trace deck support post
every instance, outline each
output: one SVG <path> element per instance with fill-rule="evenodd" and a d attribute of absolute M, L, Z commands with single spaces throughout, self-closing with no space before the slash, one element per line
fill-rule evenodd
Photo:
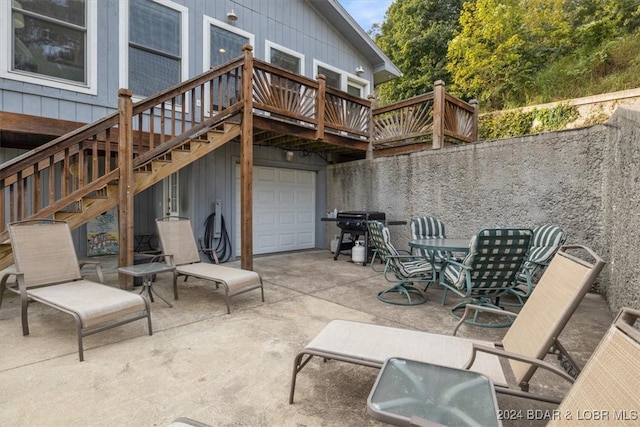
<path fill-rule="evenodd" d="M 445 83 L 441 80 L 437 80 L 434 84 L 434 93 L 433 116 L 433 130 L 432 149 L 438 149 L 442 148 L 444 141 L 445 93 Z"/>
<path fill-rule="evenodd" d="M 242 105 L 241 146 L 240 160 L 241 180 L 240 208 L 241 214 L 241 268 L 248 270 L 253 270 L 253 231 L 252 227 L 253 219 L 252 211 L 253 207 L 253 61 L 252 46 L 246 44 L 243 48 L 244 58 L 244 64 L 242 72 Z"/>
<path fill-rule="evenodd" d="M 134 214 L 133 161 L 132 104 L 132 91 L 128 89 L 120 89 L 118 93 L 119 125 L 118 158 L 119 177 L 118 182 L 118 217 L 119 243 L 118 266 L 124 266 L 133 265 L 133 224 Z M 132 277 L 120 274 L 119 279 L 120 287 L 130 289 L 134 286 Z"/>

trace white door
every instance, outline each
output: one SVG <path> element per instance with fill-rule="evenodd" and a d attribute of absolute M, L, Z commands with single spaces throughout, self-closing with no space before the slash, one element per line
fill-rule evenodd
<path fill-rule="evenodd" d="M 253 184 L 253 254 L 259 254 L 315 248 L 315 190 L 316 172 L 272 167 L 255 166 Z M 240 255 L 241 251 L 240 237 L 240 166 L 236 165 L 236 186 L 235 245 L 236 255 Z"/>
<path fill-rule="evenodd" d="M 179 216 L 179 196 L 178 173 L 174 173 L 169 176 L 163 180 L 163 191 L 164 199 L 163 208 L 165 216 Z"/>

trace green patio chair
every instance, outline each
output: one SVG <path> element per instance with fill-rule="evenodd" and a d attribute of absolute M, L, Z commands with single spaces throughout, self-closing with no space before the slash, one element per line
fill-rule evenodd
<path fill-rule="evenodd" d="M 444 223 L 438 219 L 427 216 L 420 216 L 422 217 L 412 218 L 410 223 L 412 239 L 446 238 Z M 419 251 L 425 258 L 430 259 L 433 254 L 434 263 L 441 263 L 449 255 L 445 252 L 441 251 L 419 250 Z"/>
<path fill-rule="evenodd" d="M 440 284 L 445 288 L 442 301 L 443 306 L 449 290 L 462 297 L 471 299 L 455 304 L 450 313 L 456 318 L 460 319 L 456 312 L 464 309 L 467 304 L 471 304 L 499 308 L 498 303 L 500 297 L 509 293 L 514 286 L 528 254 L 533 234 L 532 230 L 520 228 L 491 228 L 481 230 L 471 239 L 469 252 L 461 263 L 452 259 L 446 259 L 443 264 Z M 477 315 L 465 322 L 479 326 L 494 327 L 506 327 L 510 325 L 513 319 L 509 317 L 507 321 L 498 323 L 480 322 Z"/>
<path fill-rule="evenodd" d="M 435 273 L 430 262 L 421 256 L 400 253 L 393 245 L 390 240 L 390 234 L 388 229 L 381 221 L 366 221 L 369 232 L 369 237 L 375 248 L 377 254 L 384 263 L 384 276 L 386 280 L 395 284 L 390 288 L 378 293 L 378 299 L 384 302 L 400 305 L 418 305 L 426 302 L 426 297 L 423 292 L 415 287 L 414 283 L 421 283 L 425 285 L 425 290 L 435 279 Z"/>
<path fill-rule="evenodd" d="M 567 239 L 567 235 L 560 227 L 553 225 L 543 225 L 534 228 L 531 247 L 527 258 L 520 273 L 518 274 L 516 286 L 510 291 L 519 301 L 515 304 L 508 305 L 523 306 L 524 300 L 530 296 L 533 289 L 540 279 L 545 270 L 557 252 Z"/>

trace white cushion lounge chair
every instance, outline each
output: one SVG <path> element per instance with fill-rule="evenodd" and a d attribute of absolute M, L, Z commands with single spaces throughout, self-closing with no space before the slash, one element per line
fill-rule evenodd
<path fill-rule="evenodd" d="M 21 298 L 23 335 L 29 335 L 27 312 L 29 301 L 36 301 L 72 315 L 76 319 L 79 353 L 79 360 L 83 362 L 83 337 L 147 317 L 149 334 L 152 335 L 152 330 L 149 301 L 140 295 L 110 286 L 83 279 L 68 224 L 64 221 L 42 220 L 32 220 L 9 224 L 9 231 L 16 269 L 9 274 L 15 276 Z M 1 284 L 6 284 L 6 275 Z M 102 277 L 100 269 L 97 276 Z"/>
<path fill-rule="evenodd" d="M 260 289 L 262 299 L 264 303 L 264 292 L 262 280 L 258 273 L 246 270 L 201 262 L 190 221 L 181 217 L 166 217 L 156 219 L 156 223 L 163 254 L 172 256 L 172 261 L 176 267 L 173 280 L 174 298 L 178 301 L 177 276 L 185 276 L 185 280 L 190 276 L 215 282 L 217 287 L 220 283 L 224 289 L 227 313 L 231 313 L 229 301 L 230 297 L 256 289 Z"/>
<path fill-rule="evenodd" d="M 294 359 L 289 402 L 293 403 L 297 375 L 314 356 L 377 368 L 381 368 L 386 359 L 395 357 L 459 368 L 466 368 L 483 374 L 491 379 L 498 392 L 557 403 L 560 399 L 556 397 L 536 395 L 529 392 L 529 382 L 537 367 L 514 359 L 521 356 L 542 360 L 548 352 L 556 353 L 564 365 L 570 365 L 573 375 L 579 373 L 579 369 L 557 339 L 560 333 L 603 267 L 605 262 L 590 249 L 579 245 L 566 245 L 555 256 L 538 284 L 518 315 L 502 310 L 470 305 L 454 331 L 476 310 L 493 311 L 498 314 L 517 316 L 501 342 L 496 343 L 482 340 L 477 340 L 343 320 L 332 320 Z M 513 388 L 507 383 L 499 357 L 508 357 L 511 370 L 519 389 Z M 588 254 L 591 260 L 587 261 L 566 252 L 571 249 L 581 249 L 580 254 Z M 480 352 L 472 360 L 473 348 L 494 349 L 499 355 Z M 565 374 L 568 379 L 573 377 Z"/>

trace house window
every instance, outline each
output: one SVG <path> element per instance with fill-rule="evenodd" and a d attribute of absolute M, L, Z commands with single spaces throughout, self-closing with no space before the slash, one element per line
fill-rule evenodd
<path fill-rule="evenodd" d="M 350 82 L 347 87 L 347 91 L 350 95 L 362 98 L 363 96 L 363 89 L 362 85 L 354 84 Z"/>
<path fill-rule="evenodd" d="M 130 0 L 129 12 L 128 86 L 136 96 L 148 97 L 162 91 L 182 81 L 186 73 L 186 35 L 187 9 L 165 0 Z"/>
<path fill-rule="evenodd" d="M 5 51 L 0 68 L 4 77 L 21 81 L 83 92 L 95 93 L 92 83 L 96 81 L 94 72 L 96 55 L 95 30 L 95 4 L 82 0 L 64 2 L 40 0 L 22 0 L 2 3 L 0 25 L 8 36 L 6 42 L 0 43 Z M 0 39 L 5 40 L 4 34 Z"/>
<path fill-rule="evenodd" d="M 329 69 L 325 67 L 321 66 L 317 66 L 317 74 L 323 74 L 326 78 L 326 82 L 327 86 L 332 87 L 339 90 L 342 90 L 342 77 L 340 73 Z"/>
<path fill-rule="evenodd" d="M 233 28 L 211 19 L 208 26 L 209 38 L 209 63 L 210 67 L 216 67 L 224 63 L 239 57 L 242 53 L 242 47 L 246 44 L 253 44 L 253 38 L 251 35 Z"/>
<path fill-rule="evenodd" d="M 267 61 L 276 66 L 296 74 L 304 75 L 304 55 L 298 53 L 294 51 L 267 41 L 266 44 L 266 57 Z"/>

